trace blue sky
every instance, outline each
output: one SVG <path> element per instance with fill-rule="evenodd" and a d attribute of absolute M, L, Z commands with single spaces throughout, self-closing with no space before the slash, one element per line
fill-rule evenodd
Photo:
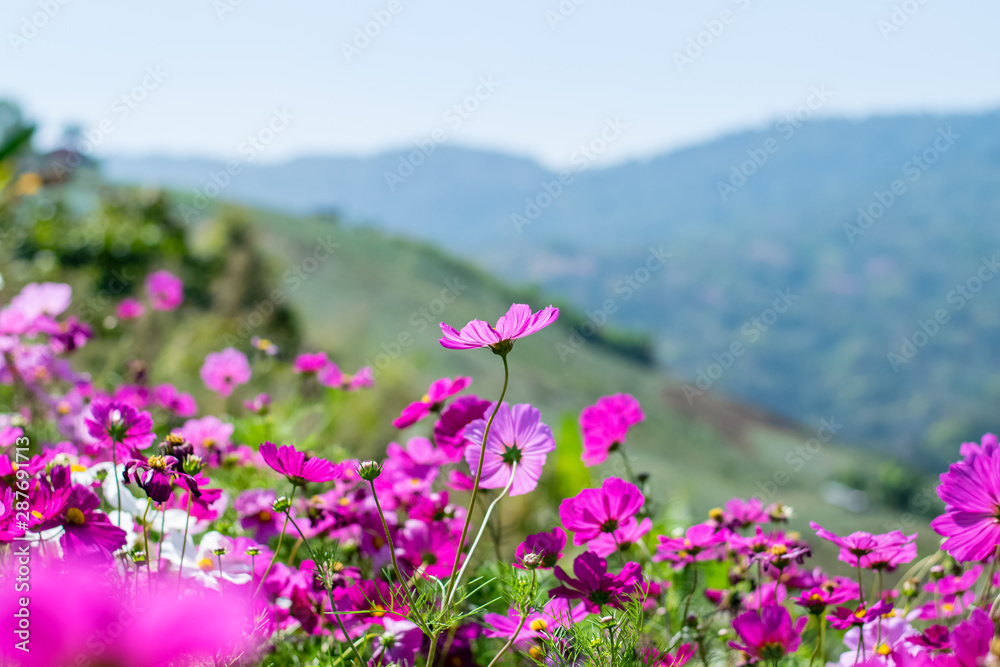
<path fill-rule="evenodd" d="M 1000 22 L 1000 3 L 990 0 L 842 0 L 836 3 L 807 0 L 617 0 L 506 0 L 494 2 L 391 0 L 352 2 L 229 0 L 113 1 L 5 0 L 0 25 L 0 96 L 14 97 L 45 129 L 43 140 L 54 141 L 62 124 L 74 121 L 89 129 L 113 121 L 95 152 L 235 157 L 239 144 L 268 126 L 276 108 L 295 117 L 260 157 L 271 162 L 303 154 L 366 154 L 444 135 L 444 141 L 529 155 L 552 166 L 567 165 L 578 146 L 598 136 L 608 119 L 619 118 L 628 128 L 601 159 L 611 162 L 647 156 L 723 133 L 768 123 L 806 103 L 812 87 L 824 87 L 833 95 L 815 111 L 821 115 L 846 116 L 923 111 L 976 111 L 1000 107 L 1000 49 L 996 48 L 995 26 Z M 385 26 L 369 25 L 370 43 L 354 40 L 376 12 Z M 690 39 L 705 45 L 684 54 Z M 148 71 L 160 71 L 160 81 L 149 78 Z"/>

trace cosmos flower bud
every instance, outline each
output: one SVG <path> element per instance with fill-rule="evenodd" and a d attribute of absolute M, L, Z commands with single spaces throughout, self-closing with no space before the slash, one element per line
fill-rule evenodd
<path fill-rule="evenodd" d="M 902 588 L 902 593 L 909 597 L 916 597 L 919 592 L 919 588 L 920 580 L 912 578 L 904 581 Z"/>
<path fill-rule="evenodd" d="M 382 464 L 375 461 L 365 461 L 360 464 L 358 468 L 358 474 L 364 481 L 372 482 L 379 477 L 382 471 Z"/>
<path fill-rule="evenodd" d="M 606 625 L 610 625 L 615 622 L 615 618 L 610 615 L 602 616 L 599 620 L 602 624 Z"/>
<path fill-rule="evenodd" d="M 284 513 L 290 509 L 291 505 L 291 499 L 287 497 L 280 497 L 275 500 L 273 504 L 273 509 L 277 512 Z"/>
<path fill-rule="evenodd" d="M 541 565 L 542 559 L 540 555 L 535 553 L 528 553 L 523 556 L 521 563 L 525 569 L 531 570 L 536 569 Z"/>
<path fill-rule="evenodd" d="M 217 556 L 221 556 L 226 554 L 227 550 L 223 547 L 219 547 L 219 548 L 214 549 L 212 553 Z"/>
<path fill-rule="evenodd" d="M 936 580 L 940 580 L 945 576 L 945 572 L 944 568 L 940 565 L 935 565 L 930 568 L 929 573 L 932 579 Z"/>
<path fill-rule="evenodd" d="M 146 556 L 144 551 L 139 550 L 132 553 L 131 558 L 133 562 L 138 565 L 146 562 Z"/>
<path fill-rule="evenodd" d="M 183 460 L 183 468 L 184 472 L 190 475 L 197 475 L 205 466 L 203 459 L 199 456 L 191 454 Z"/>
<path fill-rule="evenodd" d="M 260 555 L 261 551 L 258 547 L 249 547 L 245 552 L 245 554 L 251 556 L 255 556 Z"/>

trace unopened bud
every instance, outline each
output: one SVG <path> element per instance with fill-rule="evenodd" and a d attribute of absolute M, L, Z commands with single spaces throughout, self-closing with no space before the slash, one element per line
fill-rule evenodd
<path fill-rule="evenodd" d="M 251 556 L 255 556 L 260 555 L 261 551 L 258 547 L 251 547 L 247 549 L 246 548 L 245 554 Z"/>
<path fill-rule="evenodd" d="M 276 512 L 280 513 L 284 513 L 291 508 L 291 499 L 287 497 L 280 497 L 275 500 L 273 504 L 273 508 Z"/>
<path fill-rule="evenodd" d="M 379 477 L 382 471 L 382 464 L 375 461 L 365 461 L 360 464 L 357 471 L 360 477 L 365 481 L 372 482 Z"/>
<path fill-rule="evenodd" d="M 221 556 L 226 554 L 227 552 L 228 551 L 224 548 L 221 547 L 214 549 L 212 553 L 217 556 Z"/>
<path fill-rule="evenodd" d="M 528 553 L 520 560 L 525 569 L 532 570 L 536 569 L 542 564 L 542 559 L 540 555 L 535 553 Z"/>
<path fill-rule="evenodd" d="M 918 579 L 910 578 L 903 583 L 902 588 L 902 593 L 909 597 L 915 597 L 918 595 L 920 582 Z"/>
<path fill-rule="evenodd" d="M 607 616 L 602 616 L 598 621 L 605 625 L 610 625 L 615 622 L 615 618 L 610 615 L 605 615 Z"/>
<path fill-rule="evenodd" d="M 183 468 L 184 472 L 190 475 L 197 475 L 205 466 L 203 459 L 199 456 L 191 454 L 186 457 L 183 462 Z"/>
<path fill-rule="evenodd" d="M 693 614 L 689 614 L 685 620 L 685 624 L 687 627 L 696 628 L 698 625 L 698 619 L 697 615 Z"/>
<path fill-rule="evenodd" d="M 939 565 L 935 565 L 930 568 L 929 573 L 931 578 L 937 580 L 942 579 L 945 575 L 945 570 L 943 566 Z"/>

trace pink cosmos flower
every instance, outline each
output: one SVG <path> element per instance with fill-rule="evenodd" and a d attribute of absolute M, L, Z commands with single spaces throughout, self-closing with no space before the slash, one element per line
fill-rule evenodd
<path fill-rule="evenodd" d="M 863 602 L 854 609 L 842 606 L 835 609 L 827 618 L 833 628 L 844 630 L 852 627 L 865 625 L 892 611 L 892 604 L 885 600 L 881 600 L 870 607 Z"/>
<path fill-rule="evenodd" d="M 388 617 L 384 623 L 384 631 L 375 639 L 375 648 L 372 655 L 371 664 L 376 665 L 396 665 L 403 666 L 416 664 L 416 657 L 422 647 L 423 639 L 423 632 L 413 623 L 406 620 L 396 620 Z"/>
<path fill-rule="evenodd" d="M 775 661 L 796 651 L 801 643 L 801 634 L 808 621 L 807 617 L 801 617 L 793 624 L 790 614 L 784 607 L 773 605 L 758 611 L 749 611 L 736 618 L 733 622 L 733 627 L 742 642 L 729 642 L 729 646 L 741 651 L 758 660 Z"/>
<path fill-rule="evenodd" d="M 509 493 L 510 497 L 531 492 L 537 485 L 548 454 L 556 448 L 550 427 L 540 421 L 540 412 L 529 404 L 520 404 L 510 407 L 504 402 L 498 410 L 489 432 L 480 484 L 482 488 L 505 488 L 511 478 L 512 465 L 517 462 L 517 468 Z M 465 451 L 465 457 L 473 473 L 478 469 L 483 437 L 486 427 L 487 419 L 479 419 L 466 426 L 466 434 L 471 442 Z"/>
<path fill-rule="evenodd" d="M 484 418 L 486 411 L 491 405 L 490 401 L 472 395 L 459 397 L 444 409 L 433 430 L 435 445 L 444 452 L 449 462 L 455 462 L 462 459 L 468 442 L 465 436 L 465 430 L 468 424 L 478 419 Z"/>
<path fill-rule="evenodd" d="M 345 376 L 337 364 L 333 362 L 329 362 L 317 371 L 317 379 L 321 385 L 333 388 L 342 388 L 345 383 Z"/>
<path fill-rule="evenodd" d="M 612 532 L 603 533 L 589 542 L 588 549 L 604 557 L 608 557 L 617 551 L 625 552 L 633 545 L 641 541 L 643 537 L 652 530 L 652 519 L 647 517 L 637 523 L 634 520 Z"/>
<path fill-rule="evenodd" d="M 440 411 L 445 400 L 466 388 L 472 382 L 470 377 L 457 377 L 453 380 L 449 378 L 442 378 L 432 383 L 427 392 L 420 400 L 409 404 L 397 419 L 393 421 L 393 426 L 400 429 L 408 427 L 421 420 L 433 411 Z"/>
<path fill-rule="evenodd" d="M 525 337 L 540 330 L 553 323 L 558 318 L 559 310 L 553 306 L 548 306 L 534 315 L 528 305 L 520 304 L 513 304 L 505 315 L 498 319 L 495 327 L 481 320 L 473 320 L 459 331 L 443 322 L 440 325 L 443 335 L 439 342 L 447 349 L 472 349 L 488 347 L 498 354 L 506 354 L 512 348 L 514 340 Z"/>
<path fill-rule="evenodd" d="M 369 388 L 374 386 L 374 372 L 372 368 L 368 367 L 361 367 L 356 373 L 350 376 L 344 375 L 347 382 L 346 391 L 355 391 L 362 388 Z"/>
<path fill-rule="evenodd" d="M 267 393 L 261 393 L 252 399 L 244 402 L 244 406 L 246 409 L 259 415 L 263 415 L 267 413 L 271 402 L 270 397 Z"/>
<path fill-rule="evenodd" d="M 306 454 L 298 451 L 292 446 L 283 446 L 279 447 L 269 441 L 260 445 L 259 451 L 261 456 L 268 466 L 285 476 L 292 484 L 303 485 L 308 482 L 319 483 L 331 481 L 342 476 L 342 466 L 336 465 L 325 459 L 316 457 L 310 457 Z"/>
<path fill-rule="evenodd" d="M 608 454 L 624 445 L 628 431 L 631 426 L 644 420 L 645 416 L 638 401 L 629 394 L 617 394 L 600 398 L 595 405 L 584 408 L 580 415 L 579 422 L 583 437 L 583 449 L 582 460 L 586 466 L 593 466 L 601 463 L 607 459 Z"/>
<path fill-rule="evenodd" d="M 612 533 L 620 529 L 633 527 L 636 522 L 635 516 L 645 503 L 645 497 L 636 486 L 619 478 L 612 477 L 605 480 L 599 489 L 585 489 L 574 497 L 563 500 L 559 509 L 560 518 L 565 528 L 574 532 L 574 544 L 583 545 L 605 533 Z"/>
<path fill-rule="evenodd" d="M 941 475 L 938 494 L 945 504 L 945 512 L 931 522 L 931 528 L 947 538 L 941 547 L 960 562 L 981 561 L 992 557 L 1000 543 L 1000 523 L 997 518 L 1000 513 L 1000 489 L 1000 450 L 995 446 L 986 446 L 981 449 L 966 448 L 967 454 L 965 459 L 951 465 L 948 472 Z"/>
<path fill-rule="evenodd" d="M 320 352 L 316 353 L 309 353 L 301 354 L 297 356 L 293 365 L 293 371 L 298 374 L 313 374 L 317 373 L 325 367 L 329 362 L 326 352 Z"/>
<path fill-rule="evenodd" d="M 839 560 L 849 565 L 857 567 L 860 559 L 875 552 L 901 546 L 916 539 L 916 535 L 908 537 L 897 530 L 890 533 L 873 535 L 874 534 L 858 531 L 842 537 L 834 534 L 815 522 L 809 523 L 818 536 L 831 542 L 840 547 Z"/>
<path fill-rule="evenodd" d="M 126 544 L 126 532 L 110 522 L 109 517 L 100 511 L 100 499 L 95 493 L 80 484 L 57 490 L 49 497 L 44 514 L 47 519 L 37 526 L 38 531 L 62 526 L 63 532 L 60 542 L 66 555 L 85 556 L 97 555 L 110 558 L 113 553 Z"/>
<path fill-rule="evenodd" d="M 15 644 L 18 626 L 17 611 L 24 593 L 17 593 L 13 585 L 4 586 L 0 594 L 0 626 L 6 641 L 0 642 L 0 662 L 28 667 L 52 667 L 56 665 L 99 665 L 110 667 L 211 664 L 216 655 L 252 654 L 253 649 L 244 633 L 252 603 L 235 590 L 228 590 L 225 597 L 200 591 L 196 594 L 178 596 L 172 586 L 140 587 L 135 598 L 104 571 L 90 568 L 76 561 L 60 571 L 35 561 L 31 581 L 31 621 L 29 651 L 19 650 Z"/>
<path fill-rule="evenodd" d="M 572 578 L 558 565 L 555 569 L 555 577 L 564 584 L 551 590 L 549 596 L 569 599 L 582 599 L 591 613 L 597 613 L 603 605 L 608 605 L 619 608 L 642 591 L 642 567 L 636 562 L 628 562 L 616 576 L 607 572 L 607 561 L 596 554 L 588 551 L 581 554 L 574 560 L 573 569 L 576 579 Z"/>
<path fill-rule="evenodd" d="M 140 457 L 140 450 L 147 448 L 155 439 L 152 416 L 147 412 L 141 411 L 126 403 L 118 401 L 98 401 L 91 405 L 91 415 L 85 421 L 89 433 L 101 447 L 110 447 L 113 441 L 117 443 L 117 455 L 121 457 Z"/>
<path fill-rule="evenodd" d="M 55 324 L 52 319 L 65 311 L 70 306 L 72 291 L 70 285 L 59 283 L 29 283 L 12 299 L 7 307 L 0 310 L 0 333 L 22 334 L 44 329 L 51 329 Z"/>
<path fill-rule="evenodd" d="M 688 643 L 679 646 L 673 655 L 666 652 L 661 652 L 654 648 L 647 649 L 644 653 L 645 663 L 653 667 L 682 667 L 689 662 L 694 655 L 696 650 L 695 645 Z"/>
<path fill-rule="evenodd" d="M 552 569 L 563 554 L 567 539 L 565 532 L 560 527 L 556 527 L 550 532 L 544 532 L 530 535 L 516 548 L 514 566 L 525 570 L 523 563 L 525 556 L 532 554 L 538 558 L 537 569 Z"/>
<path fill-rule="evenodd" d="M 711 560 L 718 556 L 720 546 L 726 542 L 727 534 L 724 530 L 718 531 L 710 523 L 692 525 L 686 532 L 684 537 L 670 538 L 663 536 L 658 537 L 660 542 L 653 560 L 658 561 L 671 561 L 677 569 L 688 564 L 700 561 Z"/>
<path fill-rule="evenodd" d="M 183 281 L 166 270 L 161 270 L 148 275 L 146 279 L 146 287 L 153 309 L 163 311 L 173 311 L 183 302 Z"/>
<path fill-rule="evenodd" d="M 153 400 L 161 407 L 172 412 L 179 417 L 190 417 L 197 413 L 197 405 L 192 395 L 187 393 L 181 393 L 171 384 L 167 383 L 156 386 L 153 391 Z"/>
<path fill-rule="evenodd" d="M 236 386 L 246 384 L 251 379 L 251 370 L 246 356 L 234 348 L 229 347 L 220 352 L 208 353 L 200 370 L 201 379 L 209 389 L 218 393 L 223 397 L 228 397 Z"/>
<path fill-rule="evenodd" d="M 145 312 L 145 306 L 137 299 L 129 297 L 122 300 L 118 305 L 116 309 L 116 314 L 119 319 L 124 321 L 140 318 Z"/>
<path fill-rule="evenodd" d="M 588 612 L 585 603 L 580 603 L 571 608 L 567 600 L 563 598 L 555 598 L 547 602 L 541 611 L 529 613 L 522 627 L 521 616 L 517 609 L 509 608 L 507 615 L 492 613 L 486 614 L 483 619 L 487 626 L 484 636 L 506 639 L 513 637 L 520 626 L 515 645 L 522 646 L 536 640 L 551 639 L 556 628 L 570 628 L 587 618 Z"/>

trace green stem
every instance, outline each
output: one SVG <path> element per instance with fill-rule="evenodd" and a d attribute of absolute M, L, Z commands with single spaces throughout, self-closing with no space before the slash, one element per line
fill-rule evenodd
<path fill-rule="evenodd" d="M 286 518 L 281 531 L 278 542 L 274 551 L 273 557 L 261 578 L 254 593 L 254 598 L 259 593 L 264 581 L 275 563 L 277 561 L 282 542 L 286 532 L 290 517 L 291 502 L 294 497 L 295 491 L 297 487 L 293 485 L 291 493 L 289 497 L 289 509 L 285 512 Z"/>
<path fill-rule="evenodd" d="M 117 469 L 117 457 L 116 453 L 117 447 L 117 439 L 115 435 L 112 436 L 113 473 L 115 478 L 117 501 L 118 520 L 122 522 L 121 507 L 121 487 Z"/>
<path fill-rule="evenodd" d="M 629 458 L 622 445 L 619 445 L 617 449 L 623 461 L 626 472 L 630 482 L 637 485 L 637 479 L 631 466 Z"/>
<path fill-rule="evenodd" d="M 369 482 L 376 508 L 380 517 L 388 546 L 394 571 L 399 581 L 411 611 L 415 614 L 419 625 L 422 631 L 427 632 L 427 627 L 423 617 L 417 609 L 410 594 L 407 580 L 403 576 L 398 564 L 393 542 L 384 514 L 379 502 L 373 480 Z"/>
<path fill-rule="evenodd" d="M 147 505 L 143 515 L 143 533 L 145 556 L 148 584 L 150 594 L 152 594 L 152 582 L 150 566 L 150 560 L 151 558 L 148 546 L 148 531 L 146 519 L 149 510 L 153 503 L 153 500 L 147 498 Z"/>
<path fill-rule="evenodd" d="M 328 596 L 331 606 L 331 613 L 336 621 L 339 628 L 344 635 L 347 642 L 351 647 L 356 659 L 361 666 L 365 665 L 365 661 L 358 650 L 357 646 L 352 642 L 346 628 L 337 612 L 333 597 L 331 588 L 328 583 L 325 571 L 323 573 L 323 584 Z M 285 511 L 286 519 L 290 521 L 302 540 L 308 551 L 312 560 L 319 566 L 319 562 L 308 541 L 301 530 L 290 516 L 291 506 Z"/>
<path fill-rule="evenodd" d="M 698 583 L 698 572 L 697 561 L 692 561 L 693 573 L 693 580 L 692 589 L 686 601 L 682 621 L 682 627 L 686 624 L 691 602 L 697 589 Z"/>
<path fill-rule="evenodd" d="M 490 662 L 487 667 L 493 667 L 510 648 L 516 640 L 525 623 L 531 608 L 531 602 L 528 603 L 522 611 L 521 618 L 513 634 L 507 642 Z M 532 579 L 530 600 L 533 602 L 536 592 L 537 574 L 537 570 L 532 570 Z"/>
<path fill-rule="evenodd" d="M 185 524 L 182 542 L 182 548 L 177 585 L 177 594 L 179 597 L 182 580 L 183 566 L 186 549 L 186 542 L 188 533 L 193 495 L 189 489 Z"/>
<path fill-rule="evenodd" d="M 451 592 L 453 596 L 458 584 L 472 560 L 473 555 L 478 546 L 493 510 L 509 491 L 513 483 L 515 477 L 517 466 L 517 462 L 513 462 L 511 469 L 511 475 L 507 484 L 501 492 L 489 506 L 480 528 L 463 565 L 454 580 L 456 583 Z M 450 595 L 446 600 L 445 607 L 451 605 L 452 599 Z"/>
<path fill-rule="evenodd" d="M 815 647 L 810 657 L 810 667 L 812 667 L 817 656 L 821 654 L 822 651 L 825 625 L 822 613 L 816 614 L 815 615 L 818 627 L 817 642 Z"/>

